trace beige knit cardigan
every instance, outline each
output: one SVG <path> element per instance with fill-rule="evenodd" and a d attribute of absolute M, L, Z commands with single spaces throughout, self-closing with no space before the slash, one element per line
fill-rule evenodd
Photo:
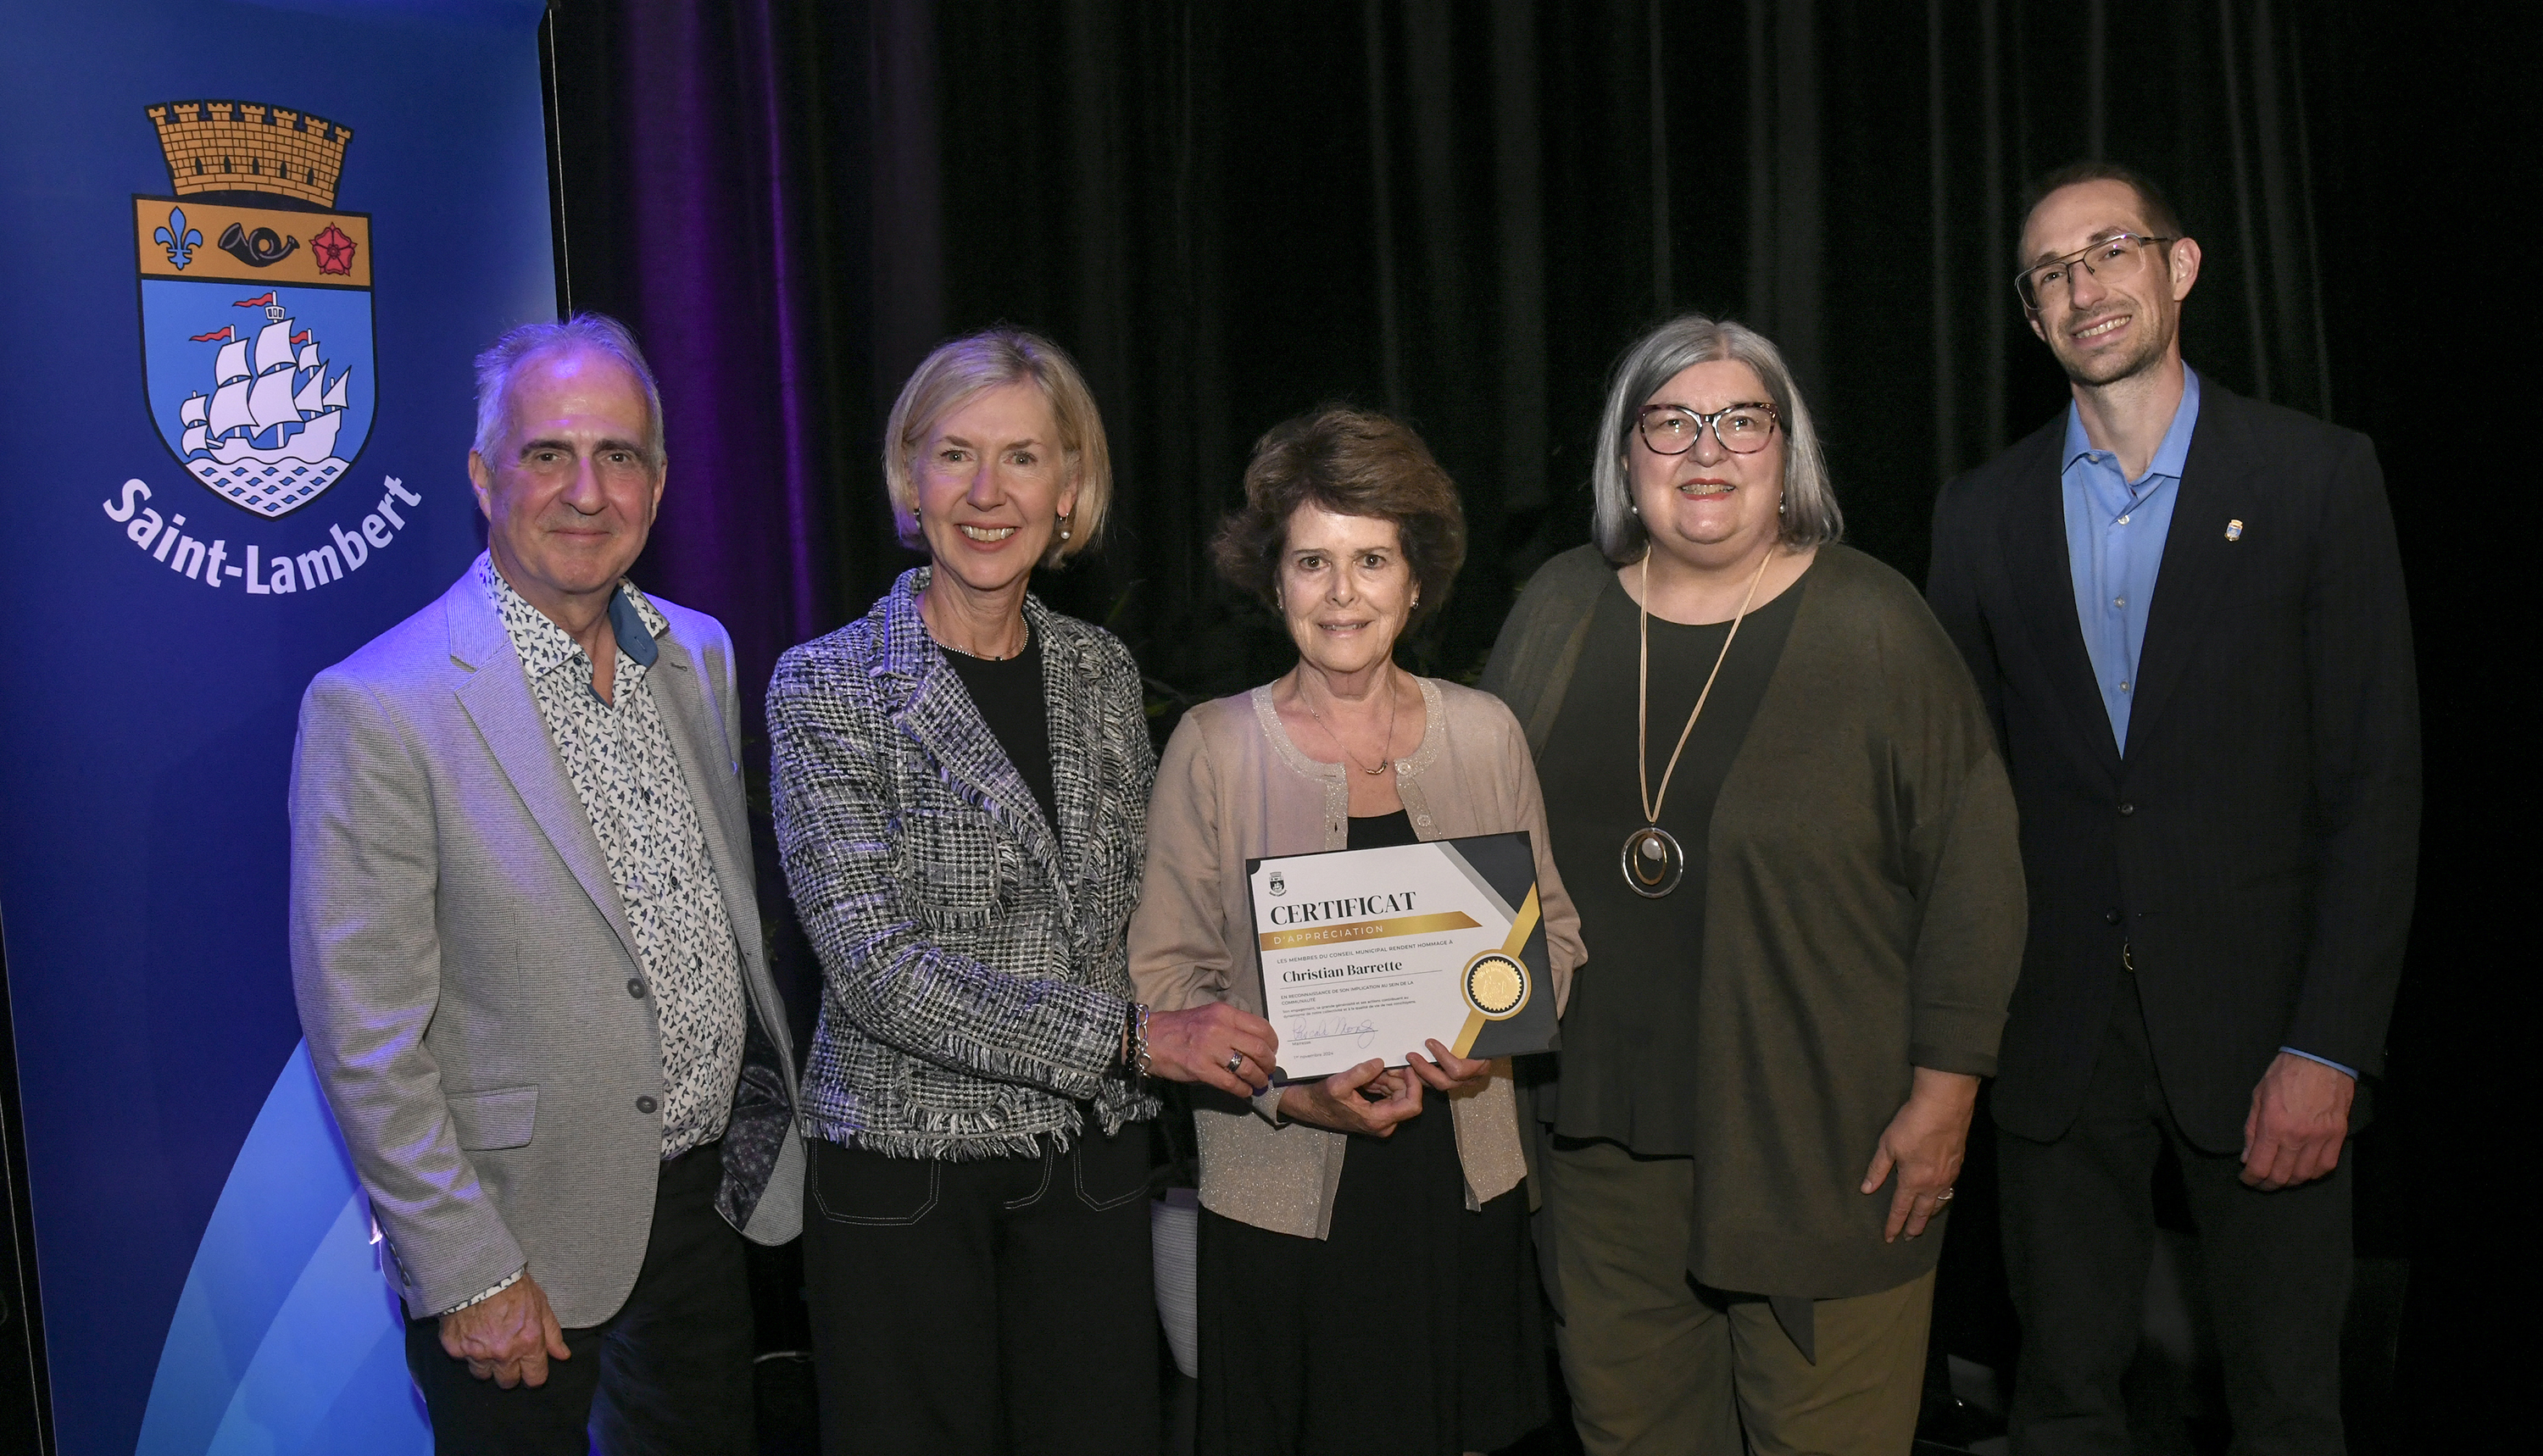
<path fill-rule="evenodd" d="M 1141 899 L 1130 926 L 1130 970 L 1139 999 L 1160 1011 L 1223 1000 L 1260 1016 L 1264 1010 L 1245 872 L 1247 859 L 1347 848 L 1349 785 L 1343 765 L 1312 760 L 1297 747 L 1276 715 L 1268 685 L 1190 710 L 1165 749 L 1148 817 L 1148 851 Z M 1419 747 L 1392 766 L 1415 834 L 1424 841 L 1521 830 L 1531 835 L 1558 1009 L 1568 1000 L 1572 973 L 1584 959 L 1578 916 L 1551 858 L 1541 792 L 1524 734 L 1500 699 L 1455 684 L 1419 678 L 1427 720 Z M 1195 1097 L 1202 1203 L 1216 1213 L 1275 1232 L 1326 1238 L 1349 1137 L 1279 1118 L 1276 1088 L 1248 1105 L 1204 1088 Z M 1525 1174 L 1509 1062 L 1502 1058 L 1483 1088 L 1451 1100 L 1469 1209 L 1517 1187 Z"/>

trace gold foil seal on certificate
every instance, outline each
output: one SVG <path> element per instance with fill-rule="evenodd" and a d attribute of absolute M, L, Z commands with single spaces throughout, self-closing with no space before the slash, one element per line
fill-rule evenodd
<path fill-rule="evenodd" d="M 1510 1019 L 1526 1008 L 1532 993 L 1532 978 L 1520 956 L 1542 914 L 1536 889 L 1532 886 L 1503 948 L 1482 952 L 1469 960 L 1460 975 L 1461 985 L 1471 1013 L 1451 1049 L 1459 1057 L 1467 1056 L 1487 1023 Z"/>
<path fill-rule="evenodd" d="M 1531 990 L 1528 973 L 1522 961 L 1499 950 L 1478 955 L 1468 962 L 1463 974 L 1464 993 L 1471 1008 L 1489 1020 L 1504 1020 L 1525 1008 Z"/>

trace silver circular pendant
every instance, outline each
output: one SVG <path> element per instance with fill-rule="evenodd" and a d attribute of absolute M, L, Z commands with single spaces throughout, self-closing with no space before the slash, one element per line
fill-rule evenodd
<path fill-rule="evenodd" d="M 1636 893 L 1648 898 L 1667 896 L 1677 887 L 1684 875 L 1685 859 L 1680 844 L 1666 831 L 1654 825 L 1635 830 L 1625 842 L 1621 857 L 1621 867 L 1625 881 Z"/>

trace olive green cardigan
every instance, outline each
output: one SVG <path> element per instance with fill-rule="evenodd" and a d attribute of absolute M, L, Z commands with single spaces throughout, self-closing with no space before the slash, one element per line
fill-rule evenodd
<path fill-rule="evenodd" d="M 1851 1297 L 1893 1288 L 1933 1268 L 1940 1238 L 1885 1244 L 1881 1235 L 1895 1185 L 1857 1192 L 1881 1134 L 1909 1093 L 1914 1067 L 1990 1076 L 2025 939 L 2027 910 L 2013 799 L 1985 715 L 1963 660 L 1908 581 L 1863 553 L 1827 545 L 1794 589 L 1807 591 L 1761 705 L 1728 775 L 1711 818 L 1699 998 L 1700 1043 L 1686 1048 L 1684 1087 L 1701 1132 L 1689 1268 L 1701 1282 L 1729 1290 L 1815 1298 Z M 1541 762 L 1581 650 L 1596 599 L 1615 570 L 1586 546 L 1554 559 L 1530 582 L 1504 625 L 1481 684 L 1509 705 Z"/>

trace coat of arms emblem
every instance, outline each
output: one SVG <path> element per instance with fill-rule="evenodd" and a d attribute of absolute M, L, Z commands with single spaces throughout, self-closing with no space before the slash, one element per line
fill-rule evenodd
<path fill-rule="evenodd" d="M 265 518 L 280 517 L 310 503 L 346 474 L 368 435 L 375 406 L 369 216 L 334 210 L 349 129 L 326 119 L 273 105 L 229 101 L 192 101 L 148 106 L 170 172 L 173 196 L 134 195 L 146 402 L 162 438 L 189 473 L 222 498 Z"/>

